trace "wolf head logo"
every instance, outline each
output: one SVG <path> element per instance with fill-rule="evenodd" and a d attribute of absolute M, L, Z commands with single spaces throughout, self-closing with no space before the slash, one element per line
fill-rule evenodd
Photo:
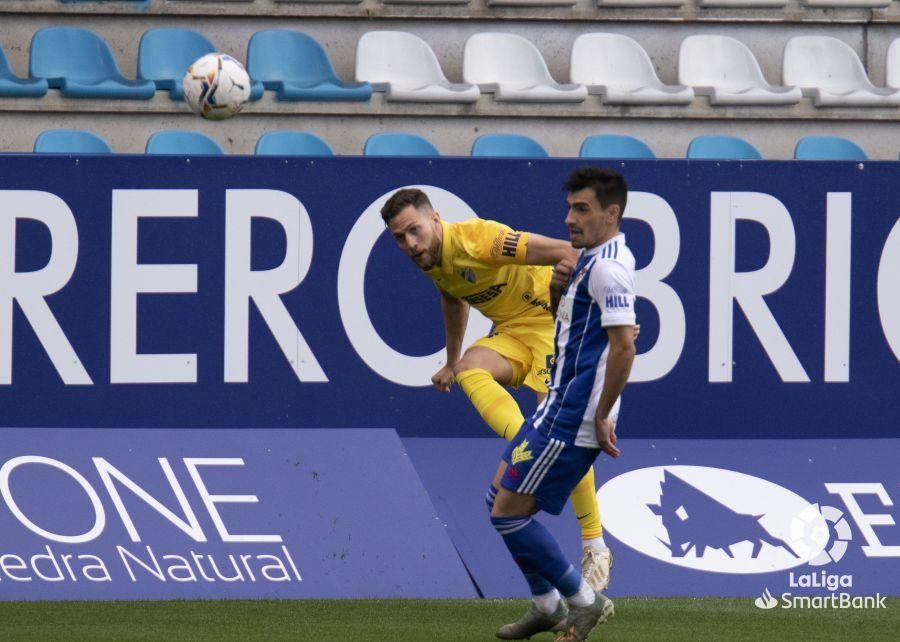
<path fill-rule="evenodd" d="M 754 515 L 738 513 L 699 490 L 666 469 L 660 486 L 661 496 L 658 504 L 646 504 L 651 511 L 662 518 L 662 523 L 668 535 L 669 543 L 661 542 L 669 548 L 673 557 L 684 557 L 694 548 L 698 558 L 704 557 L 707 549 L 723 550 L 730 558 L 735 557 L 730 547 L 748 540 L 753 544 L 751 558 L 757 558 L 764 543 L 783 548 L 793 556 L 798 557 L 788 543 L 770 534 L 759 521 L 765 515 Z"/>

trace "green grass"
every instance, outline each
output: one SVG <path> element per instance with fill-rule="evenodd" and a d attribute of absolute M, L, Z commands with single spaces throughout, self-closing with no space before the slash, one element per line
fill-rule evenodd
<path fill-rule="evenodd" d="M 0 640 L 155 639 L 228 640 L 265 639 L 382 641 L 401 640 L 430 642 L 449 641 L 490 641 L 497 625 L 516 619 L 528 604 L 524 601 L 492 600 L 311 600 L 303 601 L 229 601 L 0 603 Z M 900 598 L 889 598 L 886 610 L 757 610 L 750 599 L 660 599 L 618 598 L 616 616 L 595 631 L 590 639 L 655 641 L 660 640 L 803 640 L 900 640 Z M 534 639 L 549 640 L 553 637 L 545 634 Z"/>

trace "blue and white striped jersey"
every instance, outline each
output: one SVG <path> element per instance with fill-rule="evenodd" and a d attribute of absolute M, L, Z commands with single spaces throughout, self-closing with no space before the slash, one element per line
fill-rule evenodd
<path fill-rule="evenodd" d="M 608 337 L 605 327 L 635 324 L 634 256 L 626 245 L 624 234 L 620 234 L 602 245 L 582 251 L 570 282 L 559 303 L 555 332 L 555 358 L 548 395 L 536 411 L 532 421 L 534 426 L 549 436 L 577 446 L 599 448 L 593 423 L 604 382 L 608 352 Z M 620 403 L 618 398 L 609 416 L 616 417 Z"/>

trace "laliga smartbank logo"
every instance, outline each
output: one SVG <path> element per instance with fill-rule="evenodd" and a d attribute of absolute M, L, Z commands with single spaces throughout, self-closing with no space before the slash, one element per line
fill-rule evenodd
<path fill-rule="evenodd" d="M 789 588 L 805 591 L 818 589 L 820 593 L 815 595 L 796 594 L 795 590 L 783 592 L 778 599 L 765 587 L 762 595 L 754 600 L 755 607 L 766 610 L 780 607 L 784 609 L 823 608 L 837 609 L 886 608 L 885 597 L 879 594 L 865 596 L 853 595 L 844 589 L 853 589 L 853 576 L 849 574 L 834 574 L 822 571 L 796 574 L 790 571 L 788 583 Z M 821 506 L 814 504 L 806 508 L 792 520 L 790 532 L 794 548 L 810 555 L 809 566 L 819 566 L 839 562 L 844 556 L 852 539 L 852 532 L 842 511 L 832 506 Z M 811 551 L 818 551 L 814 556 Z"/>
<path fill-rule="evenodd" d="M 10 588 L 19 582 L 128 583 L 202 584 L 287 583 L 303 581 L 293 555 L 278 533 L 248 533 L 247 522 L 259 523 L 258 513 L 247 513 L 249 504 L 261 503 L 257 495 L 234 492 L 248 484 L 248 474 L 236 475 L 245 459 L 189 457 L 129 460 L 129 475 L 104 457 L 95 457 L 79 470 L 58 459 L 32 455 L 9 458 L 0 467 L 0 493 L 11 520 L 1 514 L 4 536 L 0 544 L 0 584 Z M 74 498 L 72 511 L 63 516 L 47 515 L 47 476 L 53 476 L 52 487 Z M 39 552 L 35 553 L 34 536 L 38 536 Z M 227 494 L 214 492 L 223 487 L 231 491 Z M 26 550 L 9 550 L 17 545 Z M 179 481 L 187 476 L 191 483 Z"/>

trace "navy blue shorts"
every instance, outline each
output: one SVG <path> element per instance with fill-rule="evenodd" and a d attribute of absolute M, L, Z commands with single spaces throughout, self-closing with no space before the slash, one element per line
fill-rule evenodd
<path fill-rule="evenodd" d="M 573 490 L 588 471 L 601 450 L 576 446 L 554 438 L 549 438 L 542 432 L 533 428 L 528 420 L 508 445 L 502 456 L 508 467 L 501 480 L 502 487 L 517 493 L 533 495 L 540 510 L 555 515 L 560 514 Z"/>

